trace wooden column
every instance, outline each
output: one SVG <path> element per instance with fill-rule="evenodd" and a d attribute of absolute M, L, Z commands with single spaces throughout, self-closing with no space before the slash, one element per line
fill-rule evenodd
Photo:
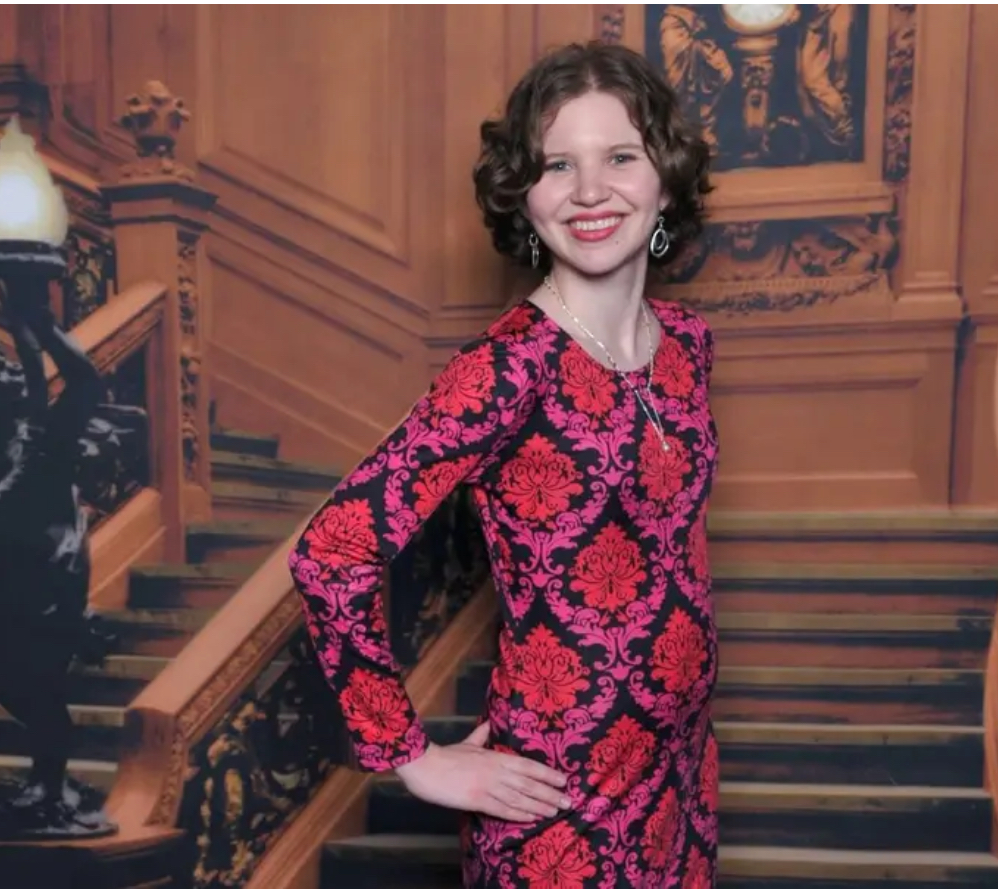
<path fill-rule="evenodd" d="M 971 6 L 971 41 L 966 60 L 969 71 L 967 124 L 962 140 L 955 132 L 950 138 L 964 150 L 963 211 L 960 225 L 961 241 L 960 279 L 967 317 L 958 369 L 952 488 L 952 502 L 963 507 L 998 508 L 998 201 L 998 170 L 993 159 L 998 148 L 998 117 L 994 112 L 994 98 L 998 85 L 998 78 L 992 57 L 998 33 L 998 7 L 990 5 Z"/>
<path fill-rule="evenodd" d="M 150 279 L 166 285 L 168 292 L 166 313 L 160 338 L 150 352 L 148 370 L 153 392 L 150 402 L 153 461 L 156 483 L 162 494 L 166 527 L 165 555 L 169 559 L 184 559 L 184 525 L 210 517 L 210 480 L 207 376 L 202 367 L 210 305 L 205 284 L 202 236 L 216 197 L 196 184 L 193 172 L 176 160 L 174 153 L 178 129 L 190 115 L 184 104 L 159 82 L 149 82 L 138 95 L 128 98 L 128 111 L 121 121 L 135 136 L 138 158 L 123 167 L 117 181 L 102 188 L 110 204 L 117 252 L 117 282 L 119 290 Z"/>
<path fill-rule="evenodd" d="M 970 5 L 937 6 L 925 5 L 916 8 L 918 17 L 911 132 L 911 167 L 906 198 L 904 242 L 897 318 L 919 318 L 948 312 L 954 317 L 960 317 L 959 278 L 964 147 L 962 138 L 967 118 L 967 58 L 970 35 Z"/>

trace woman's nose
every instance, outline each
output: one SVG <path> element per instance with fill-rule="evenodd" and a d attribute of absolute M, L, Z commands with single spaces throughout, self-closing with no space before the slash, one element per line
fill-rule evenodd
<path fill-rule="evenodd" d="M 609 190 L 605 181 L 601 167 L 580 167 L 577 174 L 574 202 L 582 206 L 593 206 L 606 200 L 609 194 Z"/>

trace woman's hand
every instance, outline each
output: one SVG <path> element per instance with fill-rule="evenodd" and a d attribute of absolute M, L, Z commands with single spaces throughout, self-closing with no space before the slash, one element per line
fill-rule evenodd
<path fill-rule="evenodd" d="M 528 758 L 484 749 L 489 733 L 489 725 L 486 721 L 462 742 L 448 746 L 431 745 L 421 757 L 396 769 L 396 773 L 410 792 L 424 801 L 458 810 L 481 813 L 508 821 L 527 822 L 555 816 L 560 809 L 569 808 L 570 802 L 563 792 L 567 779 L 559 772 Z"/>

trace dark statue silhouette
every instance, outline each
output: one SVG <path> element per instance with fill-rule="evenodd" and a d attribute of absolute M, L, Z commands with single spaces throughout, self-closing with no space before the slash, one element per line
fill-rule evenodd
<path fill-rule="evenodd" d="M 116 831 L 103 812 L 100 794 L 66 775 L 73 732 L 68 706 L 69 672 L 73 663 L 102 664 L 111 640 L 87 605 L 90 574 L 87 517 L 80 495 L 120 445 L 122 436 L 135 431 L 133 419 L 144 420 L 144 412 L 107 404 L 107 389 L 96 368 L 70 336 L 60 329 L 45 301 L 33 287 L 20 294 L 10 287 L 1 304 L 21 365 L 0 357 L 0 542 L 0 705 L 25 728 L 32 767 L 29 777 L 0 799 L 0 840 L 99 836 Z M 51 404 L 42 360 L 46 351 L 58 368 L 64 387 Z"/>

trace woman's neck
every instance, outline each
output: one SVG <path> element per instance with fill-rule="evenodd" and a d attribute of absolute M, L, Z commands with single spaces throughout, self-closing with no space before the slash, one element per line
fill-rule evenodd
<path fill-rule="evenodd" d="M 579 321 L 608 348 L 619 365 L 627 367 L 641 366 L 647 362 L 649 348 L 657 347 L 658 329 L 652 317 L 652 340 L 650 344 L 642 306 L 647 268 L 646 263 L 635 262 L 623 266 L 611 275 L 596 277 L 582 276 L 573 268 L 556 263 L 550 275 L 555 290 L 564 301 L 564 308 L 554 292 L 544 287 L 531 299 L 577 338 L 586 338 L 574 320 Z"/>

